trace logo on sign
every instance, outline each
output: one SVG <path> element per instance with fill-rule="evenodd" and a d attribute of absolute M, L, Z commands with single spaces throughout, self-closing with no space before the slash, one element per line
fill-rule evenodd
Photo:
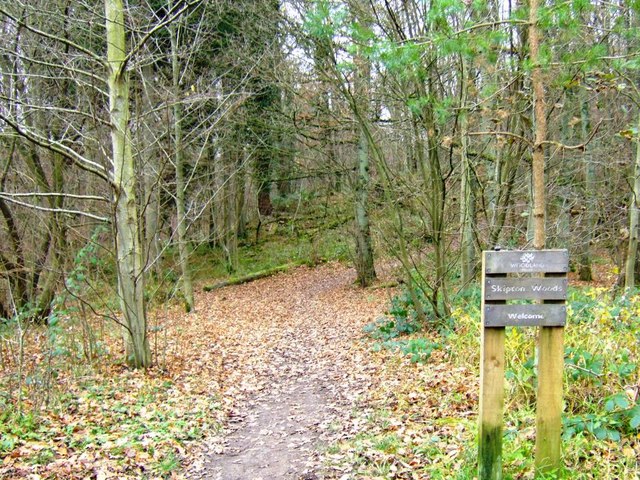
<path fill-rule="evenodd" d="M 519 261 L 518 263 L 511 263 L 511 268 L 519 269 L 525 271 L 530 271 L 534 269 L 543 268 L 544 265 L 534 262 L 535 258 L 536 258 L 536 254 L 532 252 L 525 252 L 518 257 Z"/>
<path fill-rule="evenodd" d="M 529 253 L 524 253 L 520 258 L 521 262 L 525 264 L 531 264 L 535 258 L 535 254 L 528 252 Z"/>

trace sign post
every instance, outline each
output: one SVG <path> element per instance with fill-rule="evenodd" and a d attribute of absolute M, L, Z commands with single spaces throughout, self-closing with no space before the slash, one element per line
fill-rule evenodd
<path fill-rule="evenodd" d="M 502 435 L 504 395 L 504 347 L 506 326 L 532 326 L 541 328 L 538 349 L 538 386 L 536 450 L 536 469 L 540 472 L 547 472 L 559 469 L 561 460 L 561 414 L 563 358 L 563 334 L 566 321 L 566 305 L 568 258 L 568 250 L 502 251 L 483 251 L 482 296 L 481 314 L 483 327 L 482 334 L 478 463 L 480 480 L 502 480 Z M 521 303 L 527 299 L 534 303 Z"/>

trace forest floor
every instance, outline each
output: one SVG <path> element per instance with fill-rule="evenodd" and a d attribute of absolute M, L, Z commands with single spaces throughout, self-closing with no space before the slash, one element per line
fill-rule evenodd
<path fill-rule="evenodd" d="M 385 290 L 365 290 L 355 287 L 353 270 L 338 264 L 331 264 L 312 269 L 303 267 L 291 272 L 206 294 L 200 300 L 197 322 L 207 322 L 210 326 L 203 330 L 212 332 L 210 341 L 221 354 L 221 392 L 229 406 L 228 419 L 220 435 L 211 437 L 191 466 L 187 477 L 194 479 L 243 480 L 274 479 L 314 479 L 337 475 L 323 470 L 321 454 L 324 447 L 349 434 L 351 413 L 360 407 L 380 365 L 361 342 L 363 326 L 373 321 L 381 314 L 389 300 L 389 292 Z"/>
<path fill-rule="evenodd" d="M 149 332 L 156 365 L 145 371 L 133 371 L 122 365 L 123 343 L 108 321 L 91 325 L 102 353 L 89 363 L 87 326 L 69 316 L 60 331 L 32 327 L 22 333 L 26 348 L 22 389 L 15 387 L 16 356 L 9 334 L 0 332 L 0 479 L 291 480 L 331 479 L 348 480 L 468 480 L 475 477 L 479 365 L 479 310 L 476 292 L 459 300 L 450 315 L 456 329 L 438 333 L 433 325 L 411 335 L 396 336 L 409 314 L 400 288 L 357 288 L 353 269 L 336 262 L 311 268 L 305 266 L 248 283 L 198 293 L 196 311 L 187 314 L 175 303 L 149 312 Z M 567 331 L 567 418 L 572 422 L 595 415 L 604 427 L 591 433 L 591 424 L 580 426 L 565 444 L 568 479 L 640 478 L 640 405 L 637 363 L 640 297 L 613 299 L 604 286 L 571 292 L 570 327 Z M 532 362 L 535 335 L 512 328 L 507 335 L 509 369 L 504 462 L 511 479 L 531 479 L 535 422 Z M 391 278 L 392 269 L 378 272 L 384 283 Z M 386 320 L 364 329 L 384 316 Z"/>
<path fill-rule="evenodd" d="M 390 289 L 361 289 L 354 285 L 354 270 L 336 262 L 310 268 L 306 266 L 248 283 L 198 293 L 196 311 L 186 314 L 177 304 L 149 312 L 150 342 L 157 363 L 146 371 L 131 371 L 115 360 L 122 357 L 122 343 L 117 335 L 100 334 L 100 346 L 112 359 L 88 365 L 82 358 L 82 345 L 86 345 L 86 328 L 69 324 L 57 339 L 54 356 L 45 352 L 47 330 L 31 328 L 24 333 L 28 346 L 23 367 L 29 377 L 39 380 L 23 385 L 22 414 L 0 413 L 0 479 L 153 479 L 172 478 L 243 480 L 334 478 L 343 475 L 323 472 L 321 453 L 326 445 L 350 434 L 352 413 L 362 407 L 361 403 L 382 365 L 364 341 L 363 326 L 381 316 L 394 290 Z M 9 350 L 0 349 L 2 359 L 0 380 L 15 393 L 11 372 L 17 370 Z M 96 335 L 109 330 L 109 322 L 92 326 Z"/>

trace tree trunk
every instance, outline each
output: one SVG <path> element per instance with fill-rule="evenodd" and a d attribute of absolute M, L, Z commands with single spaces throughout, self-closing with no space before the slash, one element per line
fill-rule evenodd
<path fill-rule="evenodd" d="M 210 211 L 209 224 L 209 247 L 214 248 L 222 244 L 223 226 L 224 221 L 223 210 L 224 197 L 222 176 L 220 172 L 223 168 L 221 165 L 221 156 L 215 148 L 210 146 L 207 150 L 207 161 L 210 186 L 210 194 L 211 199 L 209 207 Z"/>
<path fill-rule="evenodd" d="M 446 247 L 445 242 L 445 231 L 446 186 L 441 165 L 441 160 L 439 152 L 438 127 L 432 105 L 427 105 L 421 111 L 420 118 L 424 132 L 426 133 L 427 147 L 426 155 L 424 155 L 424 147 L 420 145 L 419 167 L 426 196 L 426 206 L 431 229 L 430 233 L 432 238 L 434 266 L 434 279 L 431 288 L 429 301 L 437 318 L 444 319 L 450 315 L 450 304 L 448 296 Z M 419 85 L 420 97 L 427 98 L 430 93 L 436 91 L 434 86 L 436 82 L 432 76 L 433 72 L 429 72 L 426 85 Z"/>
<path fill-rule="evenodd" d="M 236 243 L 241 239 L 246 239 L 247 233 L 246 199 L 247 183 L 246 172 L 247 159 L 246 157 L 247 153 L 246 150 L 243 154 L 238 156 L 234 179 L 235 206 L 234 207 L 235 215 L 234 234 L 236 239 Z"/>
<path fill-rule="evenodd" d="M 44 281 L 38 282 L 41 272 L 34 273 L 33 290 L 34 298 L 37 298 L 36 308 L 34 315 L 37 321 L 46 321 L 50 313 L 60 281 L 63 275 L 65 259 L 65 249 L 67 244 L 66 235 L 66 226 L 60 213 L 52 212 L 49 218 L 49 246 L 41 249 L 43 257 L 39 263 L 38 268 L 44 267 L 48 251 L 51 261 L 44 275 Z M 54 154 L 52 174 L 52 192 L 64 192 L 64 160 L 59 154 Z M 63 208 L 64 196 L 50 197 L 49 207 L 54 210 Z M 40 293 L 37 294 L 40 282 L 41 284 Z"/>
<path fill-rule="evenodd" d="M 561 449 L 562 373 L 564 362 L 563 327 L 540 327 L 537 346 L 538 372 L 535 459 L 536 471 L 541 474 L 558 472 L 562 466 Z M 529 33 L 530 61 L 532 66 L 531 79 L 533 89 L 535 134 L 533 143 L 532 166 L 533 218 L 534 235 L 533 244 L 535 249 L 544 249 L 546 240 L 545 221 L 545 168 L 544 145 L 547 133 L 544 84 L 542 68 L 540 64 L 539 49 L 540 44 L 538 20 L 539 7 L 538 0 L 530 0 L 529 21 Z"/>
<path fill-rule="evenodd" d="M 591 244 L 595 227 L 596 217 L 596 202 L 594 197 L 596 190 L 596 167 L 588 147 L 586 147 L 583 156 L 585 181 L 584 185 L 585 219 L 585 230 L 582 238 L 579 244 L 579 279 L 582 281 L 592 281 L 593 279 L 591 260 Z M 589 102 L 584 98 L 581 105 L 581 138 L 582 142 L 587 142 L 590 128 Z"/>
<path fill-rule="evenodd" d="M 545 106 L 545 93 L 541 67 L 539 63 L 539 34 L 537 24 L 537 0 L 530 0 L 529 56 L 532 65 L 531 80 L 533 89 L 535 137 L 533 145 L 532 162 L 533 232 L 533 245 L 535 249 L 544 249 L 546 240 L 545 223 L 545 172 L 544 143 L 546 139 L 547 128 Z"/>
<path fill-rule="evenodd" d="M 369 109 L 369 84 L 370 68 L 367 60 L 359 55 L 355 85 L 357 109 L 359 109 L 360 124 L 358 128 L 359 137 L 358 146 L 358 173 L 355 186 L 355 208 L 356 252 L 355 265 L 357 277 L 357 283 L 364 287 L 371 285 L 376 278 L 371 240 L 368 206 L 368 195 L 370 180 L 369 170 L 370 166 L 369 147 L 367 135 L 363 123 L 368 121 Z"/>
<path fill-rule="evenodd" d="M 462 58 L 462 72 L 461 87 L 463 91 L 461 103 L 460 126 L 461 156 L 462 171 L 461 176 L 460 213 L 461 243 L 460 247 L 461 259 L 461 279 L 463 286 L 468 285 L 475 277 L 475 263 L 476 265 L 473 227 L 475 224 L 475 198 L 473 184 L 473 176 L 468 151 L 468 112 L 466 108 L 467 90 L 468 86 L 466 61 Z"/>
<path fill-rule="evenodd" d="M 108 71 L 108 85 L 111 131 L 114 207 L 115 248 L 116 246 L 118 292 L 123 318 L 127 363 L 134 368 L 148 367 L 151 363 L 151 356 L 147 334 L 147 325 L 144 296 L 143 259 L 139 236 L 139 228 L 136 195 L 136 179 L 131 144 L 129 121 L 129 81 L 126 69 L 126 39 L 124 19 L 124 10 L 122 0 L 105 0 L 105 7 Z"/>
<path fill-rule="evenodd" d="M 176 177 L 176 201 L 178 248 L 182 278 L 182 289 L 185 310 L 190 313 L 194 308 L 194 299 L 189 262 L 189 248 L 186 237 L 187 225 L 185 198 L 186 184 L 184 176 L 184 163 L 182 117 L 182 106 L 180 102 L 180 88 L 179 84 L 180 74 L 180 67 L 178 55 L 178 27 L 175 23 L 170 26 L 172 69 L 172 83 L 174 95 L 173 108 L 174 154 Z"/>
<path fill-rule="evenodd" d="M 150 269 L 158 279 L 162 275 L 159 257 L 161 251 L 159 238 L 160 218 L 160 185 L 159 162 L 158 157 L 160 153 L 156 145 L 155 131 L 159 127 L 155 116 L 149 116 L 147 127 L 139 129 L 140 135 L 139 141 L 145 147 L 140 151 L 144 152 L 144 161 L 140 173 L 142 180 L 144 200 L 142 206 L 144 214 L 144 241 L 145 269 Z M 151 85 L 153 80 L 153 68 L 146 64 L 141 70 L 143 89 L 139 103 L 147 111 L 151 112 L 154 108 L 154 103 L 151 97 L 151 92 L 147 90 L 147 85 Z"/>
<path fill-rule="evenodd" d="M 432 227 L 434 254 L 435 279 L 432 290 L 431 301 L 436 316 L 441 319 L 449 318 L 450 313 L 450 306 L 446 276 L 447 272 L 446 249 L 444 236 L 445 220 L 444 222 L 446 189 L 440 162 L 440 157 L 438 153 L 438 143 L 434 133 L 429 133 L 428 140 L 429 178 L 433 189 L 430 198 L 430 215 Z M 426 132 L 435 132 L 435 122 L 430 111 L 429 116 L 429 122 L 434 128 L 428 128 Z M 425 186 L 428 180 L 425 176 Z"/>
<path fill-rule="evenodd" d="M 630 289 L 635 287 L 635 268 L 638 250 L 638 246 L 640 218 L 640 206 L 639 202 L 640 194 L 640 117 L 639 115 L 638 126 L 638 130 L 636 134 L 636 155 L 633 176 L 633 191 L 632 189 L 629 211 L 629 238 L 626 262 L 625 267 L 625 288 Z"/>
<path fill-rule="evenodd" d="M 222 229 L 222 246 L 225 256 L 225 265 L 228 272 L 233 274 L 238 268 L 238 247 L 237 224 L 237 175 L 236 168 L 239 163 L 237 160 L 238 153 L 233 145 L 225 145 L 222 164 L 225 173 L 222 179 L 223 185 L 222 218 L 223 216 Z"/>
<path fill-rule="evenodd" d="M 364 132 L 360 129 L 358 149 L 358 177 L 356 183 L 356 200 L 355 204 L 356 236 L 356 256 L 355 265 L 357 276 L 357 283 L 363 287 L 371 285 L 376 280 L 376 274 L 374 266 L 373 251 L 371 243 L 370 226 L 368 210 L 368 190 L 370 181 L 369 170 L 370 166 L 369 161 L 369 152 L 368 141 Z"/>

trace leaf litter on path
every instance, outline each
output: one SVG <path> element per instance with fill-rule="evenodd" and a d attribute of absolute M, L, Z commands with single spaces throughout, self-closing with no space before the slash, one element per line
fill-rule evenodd
<path fill-rule="evenodd" d="M 362 327 L 380 315 L 389 299 L 388 292 L 361 290 L 353 285 L 354 276 L 351 270 L 339 264 L 333 264 L 314 269 L 300 268 L 293 272 L 214 292 L 198 314 L 214 324 L 222 356 L 221 390 L 229 415 L 224 431 L 209 439 L 208 447 L 187 475 L 194 479 L 304 479 L 325 478 L 330 474 L 322 469 L 320 454 L 321 448 L 347 434 L 343 429 L 349 416 L 375 380 L 376 365 L 370 361 L 368 349 L 360 342 Z"/>

